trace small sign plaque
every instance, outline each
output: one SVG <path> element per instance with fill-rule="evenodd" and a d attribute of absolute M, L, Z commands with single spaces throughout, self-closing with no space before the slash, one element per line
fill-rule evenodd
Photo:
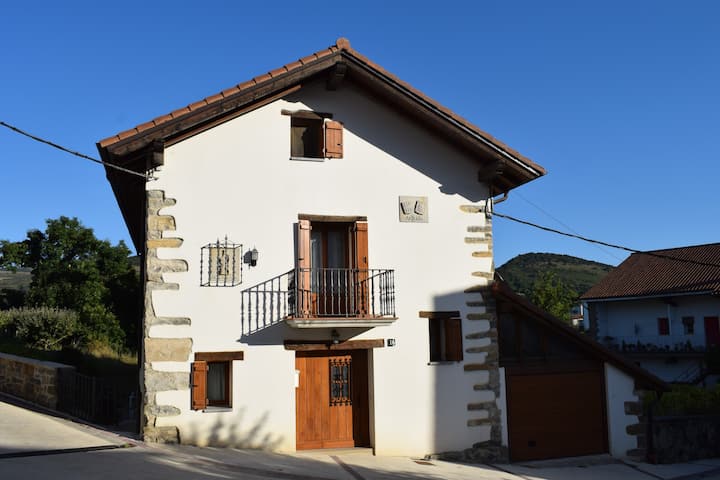
<path fill-rule="evenodd" d="M 407 196 L 399 196 L 399 222 L 416 223 L 428 223 L 428 201 L 427 197 Z"/>

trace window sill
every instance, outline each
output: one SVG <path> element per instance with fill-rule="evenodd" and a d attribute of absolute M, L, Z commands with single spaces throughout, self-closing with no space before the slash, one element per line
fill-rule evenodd
<path fill-rule="evenodd" d="M 289 159 L 292 161 L 297 161 L 316 162 L 324 162 L 325 158 L 304 157 L 299 157 L 291 156 Z"/>
<path fill-rule="evenodd" d="M 209 406 L 202 410 L 203 413 L 215 413 L 228 412 L 232 412 L 232 407 L 231 407 Z"/>
<path fill-rule="evenodd" d="M 461 363 L 461 361 L 432 361 L 427 363 L 428 366 L 451 365 Z"/>

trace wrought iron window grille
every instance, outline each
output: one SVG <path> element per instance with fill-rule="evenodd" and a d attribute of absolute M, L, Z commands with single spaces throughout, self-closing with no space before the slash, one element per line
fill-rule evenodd
<path fill-rule="evenodd" d="M 330 386 L 330 406 L 347 406 L 352 405 L 351 394 L 351 358 L 344 359 L 329 359 Z"/>
<path fill-rule="evenodd" d="M 243 267 L 242 269 L 243 257 L 242 244 L 237 244 L 229 241 L 226 235 L 224 241 L 219 240 L 201 247 L 200 270 L 201 274 L 200 285 L 211 287 L 230 287 L 242 284 L 242 279 Z"/>

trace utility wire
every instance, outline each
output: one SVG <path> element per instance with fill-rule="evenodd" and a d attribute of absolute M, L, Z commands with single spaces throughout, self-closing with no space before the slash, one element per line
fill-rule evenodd
<path fill-rule="evenodd" d="M 523 220 L 493 211 L 492 215 L 549 232 L 577 239 L 590 243 L 601 245 L 626 251 L 632 253 L 636 253 L 691 264 L 716 268 L 720 268 L 720 264 L 709 263 L 691 259 L 685 259 L 649 251 L 644 251 L 592 239 L 576 234 L 569 233 Z"/>
<path fill-rule="evenodd" d="M 577 235 L 581 235 L 577 231 L 551 214 L 541 207 L 524 196 L 518 192 L 515 192 L 515 195 L 536 209 L 568 230 Z M 622 260 L 621 258 L 610 251 L 597 244 L 593 244 L 597 249 L 621 262 Z"/>
<path fill-rule="evenodd" d="M 154 180 L 154 177 L 106 162 L 72 150 L 24 131 L 16 127 L 1 121 L 0 120 L 0 125 L 22 135 L 70 154 L 123 172 L 126 173 L 141 177 L 147 180 Z"/>

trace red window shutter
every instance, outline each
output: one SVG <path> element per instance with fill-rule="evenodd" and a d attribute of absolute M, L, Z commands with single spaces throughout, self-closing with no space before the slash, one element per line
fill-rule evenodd
<path fill-rule="evenodd" d="M 297 265 L 297 270 L 296 281 L 298 282 L 297 289 L 297 296 L 296 315 L 305 318 L 309 317 L 311 302 L 311 237 L 311 224 L 309 220 L 299 220 L 297 226 L 297 257 L 296 261 Z"/>
<path fill-rule="evenodd" d="M 324 123 L 325 133 L 325 158 L 343 158 L 343 126 L 340 122 L 334 121 L 328 121 Z"/>
<path fill-rule="evenodd" d="M 207 404 L 207 362 L 203 361 L 196 361 L 191 364 L 191 405 L 193 410 L 201 410 L 206 408 Z"/>
<path fill-rule="evenodd" d="M 356 274 L 356 284 L 355 293 L 356 310 L 359 316 L 366 316 L 370 314 L 369 301 L 371 286 L 369 280 L 368 241 L 368 222 L 357 221 L 354 225 L 354 253 L 353 264 Z"/>
<path fill-rule="evenodd" d="M 667 318 L 658 318 L 658 334 L 661 335 L 669 335 L 669 319 Z"/>
<path fill-rule="evenodd" d="M 449 318 L 444 319 L 445 335 L 445 343 L 446 361 L 462 361 L 463 357 L 463 351 L 461 325 L 461 319 L 457 318 Z"/>

